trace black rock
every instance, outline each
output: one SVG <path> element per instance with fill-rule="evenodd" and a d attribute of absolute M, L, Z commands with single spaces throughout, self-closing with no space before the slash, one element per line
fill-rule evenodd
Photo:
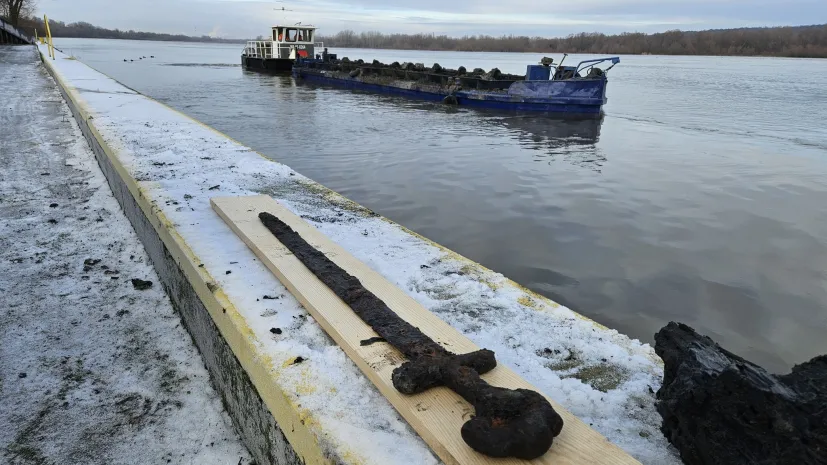
<path fill-rule="evenodd" d="M 135 278 L 136 279 L 131 279 L 131 283 L 135 289 L 140 291 L 147 290 L 151 288 L 153 284 L 151 281 L 147 281 Z"/>
<path fill-rule="evenodd" d="M 685 465 L 725 464 L 730 465 L 782 465 L 827 464 L 827 355 L 818 356 L 803 364 L 795 366 L 790 374 L 778 376 L 767 373 L 764 369 L 722 348 L 709 338 L 698 334 L 690 326 L 672 322 L 657 333 L 655 349 L 664 362 L 664 381 L 657 394 L 657 408 L 663 419 L 661 429 L 666 438 L 679 450 Z"/>

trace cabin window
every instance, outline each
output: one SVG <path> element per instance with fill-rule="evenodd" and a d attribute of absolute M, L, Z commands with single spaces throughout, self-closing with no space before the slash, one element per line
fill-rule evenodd
<path fill-rule="evenodd" d="M 285 28 L 274 28 L 273 33 L 273 40 L 279 42 L 312 42 L 313 40 L 314 31 L 311 29 Z"/>
<path fill-rule="evenodd" d="M 312 30 L 299 29 L 298 34 L 298 39 L 296 39 L 300 42 L 311 42 L 312 40 Z"/>

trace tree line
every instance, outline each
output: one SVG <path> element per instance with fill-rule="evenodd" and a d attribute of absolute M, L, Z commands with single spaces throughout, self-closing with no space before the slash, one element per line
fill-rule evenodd
<path fill-rule="evenodd" d="M 827 58 L 827 24 L 808 26 L 730 29 L 699 31 L 682 31 L 676 30 L 653 34 L 637 33 L 625 33 L 614 35 L 598 33 L 580 33 L 561 38 L 475 35 L 456 38 L 445 35 L 427 34 L 386 34 L 378 32 L 367 32 L 357 33 L 348 29 L 333 35 L 319 37 L 327 47 L 461 51 L 561 53 L 626 54 L 684 55 L 778 56 L 793 57 Z"/>
<path fill-rule="evenodd" d="M 50 30 L 53 37 L 79 38 L 95 38 L 141 40 L 168 41 L 199 42 L 234 43 L 243 42 L 239 40 L 234 40 L 215 38 L 206 35 L 198 36 L 191 36 L 180 34 L 155 33 L 130 30 L 110 29 L 103 28 L 84 22 L 67 23 L 50 19 L 49 24 Z M 21 30 L 33 35 L 35 30 L 39 36 L 46 36 L 43 18 L 29 17 L 20 19 L 19 24 Z"/>
<path fill-rule="evenodd" d="M 623 54 L 767 56 L 827 58 L 827 24 L 822 25 L 709 30 L 703 31 L 682 31 L 676 30 L 659 33 L 625 33 L 613 35 L 598 33 L 581 33 L 559 38 L 551 38 L 508 35 L 504 36 L 476 35 L 457 37 L 433 34 L 389 34 L 377 32 L 357 32 L 346 30 L 330 35 L 318 37 L 327 47 L 498 52 Z M 168 34 L 103 28 L 84 22 L 68 23 L 50 20 L 50 27 L 53 37 L 63 37 L 237 43 L 244 40 L 222 39 L 205 36 L 196 37 L 179 34 Z M 19 26 L 25 33 L 44 35 L 45 29 L 41 18 L 29 16 L 19 18 Z M 0 0 L 0 6 L 10 2 L 19 0 Z"/>

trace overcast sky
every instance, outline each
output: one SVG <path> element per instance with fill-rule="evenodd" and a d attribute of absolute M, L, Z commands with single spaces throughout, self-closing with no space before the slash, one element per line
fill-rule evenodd
<path fill-rule="evenodd" d="M 228 38 L 245 38 L 267 34 L 270 26 L 282 22 L 294 23 L 300 21 L 318 26 L 322 33 L 332 33 L 345 29 L 361 31 L 446 33 L 453 36 L 469 34 L 514 34 L 560 36 L 583 31 L 613 33 L 628 31 L 656 32 L 672 29 L 691 30 L 753 26 L 798 25 L 827 22 L 827 0 L 477 0 L 452 1 L 440 0 L 311 0 L 291 1 L 209 0 L 38 0 L 38 9 L 51 18 L 67 22 L 84 21 L 103 27 L 196 35 L 208 34 Z"/>

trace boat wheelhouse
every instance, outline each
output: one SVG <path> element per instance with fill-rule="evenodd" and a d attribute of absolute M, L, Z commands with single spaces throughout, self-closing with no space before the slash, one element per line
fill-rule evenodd
<path fill-rule="evenodd" d="M 248 41 L 242 54 L 241 64 L 245 69 L 275 73 L 290 73 L 295 60 L 303 58 L 313 58 L 316 49 L 323 49 L 323 44 L 314 42 L 317 27 L 298 23 L 294 25 L 277 25 L 272 27 L 270 37 L 265 40 L 254 40 Z"/>

